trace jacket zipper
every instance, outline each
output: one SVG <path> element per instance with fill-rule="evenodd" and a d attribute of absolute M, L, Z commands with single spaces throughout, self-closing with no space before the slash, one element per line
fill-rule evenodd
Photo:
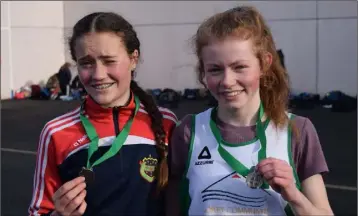
<path fill-rule="evenodd" d="M 119 119 L 119 107 L 114 107 L 113 110 L 113 119 L 115 131 L 115 136 L 116 138 L 119 134 L 120 133 L 119 122 L 118 117 Z M 120 154 L 119 159 L 120 157 L 120 171 L 123 172 L 123 158 L 122 160 L 123 154 Z"/>
<path fill-rule="evenodd" d="M 119 123 L 118 119 L 119 111 L 119 107 L 114 107 L 113 110 L 113 117 L 115 132 L 115 136 L 118 136 L 119 132 L 120 134 Z"/>

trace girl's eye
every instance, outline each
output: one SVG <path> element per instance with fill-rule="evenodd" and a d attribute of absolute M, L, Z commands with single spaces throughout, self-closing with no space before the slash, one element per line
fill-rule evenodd
<path fill-rule="evenodd" d="M 78 65 L 80 65 L 80 67 L 85 68 L 90 68 L 94 66 L 94 63 L 92 62 L 82 62 Z"/>
<path fill-rule="evenodd" d="M 239 65 L 234 68 L 236 70 L 241 70 L 247 68 L 247 66 L 245 65 Z"/>
<path fill-rule="evenodd" d="M 112 60 L 106 60 L 104 63 L 106 64 L 104 65 L 108 65 L 116 63 L 116 61 Z"/>
<path fill-rule="evenodd" d="M 221 72 L 221 69 L 219 68 L 212 68 L 207 71 L 210 73 L 216 74 Z"/>

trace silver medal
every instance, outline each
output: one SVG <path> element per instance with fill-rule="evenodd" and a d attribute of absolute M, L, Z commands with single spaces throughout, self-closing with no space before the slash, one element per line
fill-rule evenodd
<path fill-rule="evenodd" d="M 256 171 L 256 167 L 254 165 L 250 170 L 246 178 L 246 182 L 249 188 L 257 189 L 261 187 L 263 183 L 263 178 L 261 174 Z"/>

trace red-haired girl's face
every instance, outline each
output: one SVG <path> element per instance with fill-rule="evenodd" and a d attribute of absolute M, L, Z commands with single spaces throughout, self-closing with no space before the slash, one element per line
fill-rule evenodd
<path fill-rule="evenodd" d="M 233 38 L 226 38 L 226 39 L 213 42 L 202 49 L 202 57 L 204 73 L 204 81 L 208 89 L 217 100 L 219 105 L 223 107 L 240 109 L 253 103 L 259 102 L 260 100 L 259 91 L 261 70 L 259 60 L 255 54 L 251 40 L 240 40 Z"/>

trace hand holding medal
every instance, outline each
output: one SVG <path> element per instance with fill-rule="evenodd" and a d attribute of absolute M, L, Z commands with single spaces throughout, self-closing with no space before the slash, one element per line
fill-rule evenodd
<path fill-rule="evenodd" d="M 86 193 L 86 185 L 84 177 L 79 177 L 67 182 L 58 189 L 55 193 L 53 197 L 55 208 L 55 213 L 52 215 L 83 215 L 87 207 L 87 203 L 85 201 Z"/>
<path fill-rule="evenodd" d="M 298 191 L 294 181 L 293 171 L 291 166 L 285 161 L 273 158 L 268 158 L 259 162 L 257 166 L 257 171 L 262 175 L 265 180 L 276 192 L 280 193 L 283 198 L 288 202 L 294 199 Z"/>

